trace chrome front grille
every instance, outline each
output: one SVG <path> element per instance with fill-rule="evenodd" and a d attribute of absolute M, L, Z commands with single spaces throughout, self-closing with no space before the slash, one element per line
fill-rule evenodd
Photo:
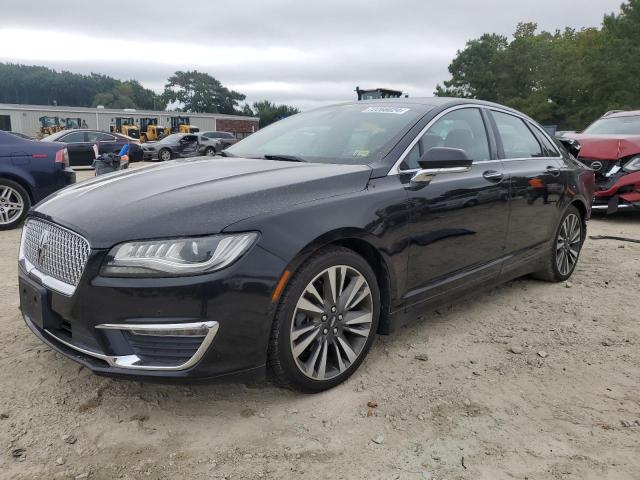
<path fill-rule="evenodd" d="M 21 252 L 25 259 L 41 274 L 73 287 L 77 286 L 86 264 L 90 251 L 89 243 L 82 236 L 51 223 L 35 219 L 30 219 L 25 223 L 22 239 Z"/>

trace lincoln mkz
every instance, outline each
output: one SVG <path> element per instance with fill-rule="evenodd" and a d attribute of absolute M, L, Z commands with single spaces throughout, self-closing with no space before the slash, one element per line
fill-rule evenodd
<path fill-rule="evenodd" d="M 147 379 L 222 380 L 268 376 L 278 384 L 310 393 L 327 389 L 347 379 L 363 361 L 377 333 L 388 334 L 436 303 L 461 301 L 463 294 L 529 274 L 551 282 L 565 281 L 575 269 L 586 232 L 594 190 L 594 174 L 526 115 L 499 105 L 473 100 L 430 98 L 353 102 L 314 110 L 283 119 L 228 148 L 221 156 L 184 159 L 106 175 L 59 191 L 32 209 L 24 224 L 19 259 L 20 306 L 26 324 L 44 343 L 100 374 Z"/>

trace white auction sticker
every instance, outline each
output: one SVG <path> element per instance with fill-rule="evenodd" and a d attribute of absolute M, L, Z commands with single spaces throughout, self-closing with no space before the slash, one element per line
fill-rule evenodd
<path fill-rule="evenodd" d="M 409 108 L 389 107 L 369 107 L 362 111 L 362 113 L 380 113 L 399 114 L 403 114 L 410 110 Z"/>

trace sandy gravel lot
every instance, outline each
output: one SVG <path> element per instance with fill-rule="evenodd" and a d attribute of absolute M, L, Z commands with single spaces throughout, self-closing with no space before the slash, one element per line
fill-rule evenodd
<path fill-rule="evenodd" d="M 640 244 L 588 240 L 571 283 L 555 285 L 524 278 L 426 314 L 422 320 L 390 337 L 379 337 L 362 368 L 345 384 L 324 394 L 306 396 L 264 385 L 165 386 L 101 378 L 49 349 L 27 330 L 18 312 L 17 265 L 19 231 L 0 232 L 0 479 L 29 479 L 300 478 L 499 479 L 640 479 Z M 640 237 L 640 214 L 622 214 L 609 218 L 597 217 L 589 223 L 589 233 Z M 377 408 L 367 408 L 367 402 L 377 402 Z"/>

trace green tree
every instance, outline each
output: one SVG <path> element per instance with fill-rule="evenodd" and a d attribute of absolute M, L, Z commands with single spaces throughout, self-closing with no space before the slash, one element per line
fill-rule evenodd
<path fill-rule="evenodd" d="M 601 27 L 577 31 L 568 28 L 563 31 L 538 32 L 536 23 L 519 23 L 511 39 L 494 34 L 486 34 L 477 39 L 469 41 L 463 50 L 459 51 L 449 67 L 451 78 L 436 87 L 435 95 L 478 98 L 498 102 L 523 111 L 542 123 L 558 124 L 562 129 L 581 129 L 608 110 L 619 108 L 640 108 L 640 4 L 640 0 L 629 0 L 622 5 L 619 13 L 605 16 Z"/>
<path fill-rule="evenodd" d="M 168 79 L 163 96 L 165 103 L 172 103 L 179 102 L 183 110 L 189 112 L 235 114 L 242 113 L 237 110 L 237 104 L 245 99 L 245 95 L 224 87 L 217 79 L 206 73 L 199 72 L 195 71 L 178 71 Z"/>
<path fill-rule="evenodd" d="M 258 116 L 260 120 L 260 127 L 264 127 L 276 121 L 294 114 L 299 113 L 299 110 L 295 107 L 284 105 L 277 105 L 267 100 L 256 102 L 253 105 L 254 115 Z"/>

